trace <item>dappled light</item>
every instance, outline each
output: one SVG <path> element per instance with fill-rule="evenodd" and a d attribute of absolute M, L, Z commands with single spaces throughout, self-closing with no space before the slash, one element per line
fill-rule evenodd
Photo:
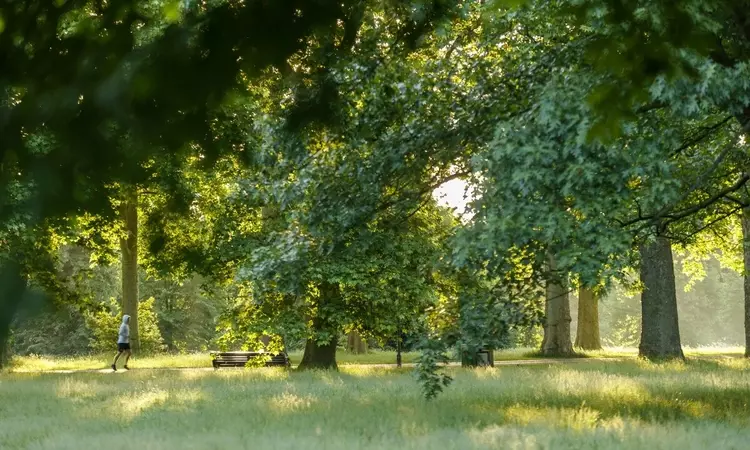
<path fill-rule="evenodd" d="M 268 405 L 271 410 L 275 412 L 300 412 L 310 408 L 316 401 L 316 399 L 310 395 L 304 396 L 300 396 L 290 392 L 286 392 L 275 396 L 268 401 Z"/>
<path fill-rule="evenodd" d="M 583 405 L 579 408 L 547 408 L 519 405 L 515 405 L 505 409 L 503 413 L 504 417 L 507 422 L 522 425 L 532 425 L 549 427 L 554 428 L 589 429 L 597 427 L 600 419 L 600 413 Z"/>
<path fill-rule="evenodd" d="M 731 430 L 738 439 L 743 439 L 750 400 L 750 383 L 744 371 L 722 365 L 721 361 L 703 361 L 685 364 L 681 370 L 659 370 L 638 361 L 621 362 L 591 362 L 586 364 L 468 369 L 450 368 L 455 384 L 432 403 L 424 403 L 410 372 L 380 367 L 359 369 L 354 366 L 341 373 L 320 371 L 300 372 L 272 369 L 184 370 L 143 370 L 120 374 L 79 373 L 75 374 L 11 374 L 0 377 L 0 435 L 13 449 L 34 441 L 40 449 L 53 448 L 74 430 L 111 429 L 125 422 L 140 434 L 166 443 L 164 449 L 203 441 L 182 429 L 253 430 L 253 442 L 273 446 L 271 436 L 281 433 L 294 443 L 306 436 L 317 435 L 328 448 L 354 448 L 363 436 L 368 436 L 374 447 L 421 448 L 426 445 L 460 449 L 493 446 L 536 449 L 539 445 L 575 449 L 581 439 L 636 449 L 648 443 L 637 430 L 644 430 L 656 444 L 667 445 L 676 435 L 692 428 L 715 439 Z M 32 427 L 20 423 L 17 418 L 34 416 L 36 423 L 46 423 L 50 431 L 38 436 Z M 684 441 L 686 450 L 698 450 L 706 440 L 695 435 L 695 442 Z M 234 436 L 213 441 L 234 446 Z M 59 440 L 50 440 L 48 432 L 61 436 Z"/>
<path fill-rule="evenodd" d="M 0 0 L 0 450 L 201 450 L 205 449 L 462 450 L 494 448 L 518 450 L 739 450 L 750 446 L 750 289 L 750 0 L 472 0 Z"/>
<path fill-rule="evenodd" d="M 170 398 L 170 394 L 166 391 L 161 389 L 155 389 L 142 392 L 136 392 L 128 394 L 124 394 L 119 396 L 114 399 L 110 414 L 117 417 L 127 420 L 134 418 L 143 412 L 151 408 L 163 405 Z"/>

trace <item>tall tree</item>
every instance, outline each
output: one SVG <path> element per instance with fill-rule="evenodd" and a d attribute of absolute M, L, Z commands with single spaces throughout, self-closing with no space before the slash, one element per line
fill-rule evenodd
<path fill-rule="evenodd" d="M 640 247 L 641 259 L 640 279 L 643 285 L 642 302 L 642 334 L 638 353 L 645 358 L 684 358 L 680 340 L 675 283 L 674 267 L 671 246 L 668 238 L 660 236 L 653 242 L 644 244 Z"/>
<path fill-rule="evenodd" d="M 11 198 L 19 185 L 28 191 L 13 209 L 0 208 L 0 224 L 11 227 L 18 212 L 26 229 L 44 228 L 46 220 L 66 219 L 74 215 L 107 213 L 119 185 L 136 185 L 149 179 L 154 173 L 153 161 L 174 161 L 199 156 L 208 171 L 220 156 L 238 150 L 215 139 L 215 113 L 236 94 L 243 95 L 248 81 L 259 80 L 275 69 L 284 74 L 294 101 L 286 106 L 290 126 L 334 118 L 331 93 L 337 92 L 334 78 L 326 76 L 326 68 L 336 66 L 338 57 L 348 53 L 363 24 L 362 11 L 386 8 L 386 16 L 404 19 L 392 21 L 396 47 L 408 51 L 416 47 L 420 37 L 437 24 L 461 11 L 461 5 L 440 1 L 423 2 L 417 10 L 409 2 L 322 1 L 309 4 L 295 1 L 263 2 L 185 2 L 185 12 L 157 1 L 147 5 L 135 0 L 97 2 L 74 0 L 59 4 L 41 0 L 32 0 L 20 8 L 16 2 L 0 2 L 0 58 L 5 69 L 0 84 L 0 159 L 0 198 Z M 294 73 L 295 64 L 310 58 L 313 76 Z M 1 299 L 2 314 L 15 315 L 17 300 Z M 0 264 L 9 279 L 20 276 L 12 269 L 25 260 Z M 126 148 L 120 145 L 125 135 L 135 144 Z M 46 138 L 41 152 L 37 146 L 41 138 Z M 1 329 L 0 338 L 7 336 L 7 329 Z"/>
<path fill-rule="evenodd" d="M 121 205 L 122 221 L 125 235 L 120 240 L 121 254 L 122 308 L 122 312 L 130 316 L 130 332 L 131 346 L 135 352 L 140 351 L 138 328 L 138 304 L 139 300 L 138 253 L 138 193 L 136 189 L 130 189 Z"/>
<path fill-rule="evenodd" d="M 601 350 L 601 345 L 599 319 L 598 306 L 599 308 L 599 295 L 596 289 L 580 285 L 579 288 L 577 326 L 575 347 L 585 350 Z"/>
<path fill-rule="evenodd" d="M 744 289 L 744 312 L 745 316 L 744 320 L 745 326 L 745 356 L 750 358 L 750 208 L 744 208 L 741 214 L 742 236 L 743 271 Z"/>
<path fill-rule="evenodd" d="M 549 258 L 549 269 L 554 278 L 550 278 L 547 282 L 545 308 L 544 335 L 541 351 L 545 356 L 567 356 L 573 353 L 570 325 L 571 321 L 568 284 L 566 275 L 557 272 L 554 257 Z"/>

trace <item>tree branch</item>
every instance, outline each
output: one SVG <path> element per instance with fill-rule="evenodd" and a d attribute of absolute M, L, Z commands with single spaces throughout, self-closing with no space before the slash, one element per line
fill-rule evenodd
<path fill-rule="evenodd" d="M 750 178 L 750 174 L 744 172 L 739 179 L 732 185 L 697 204 L 673 214 L 662 213 L 670 208 L 664 208 L 659 213 L 645 216 L 640 214 L 635 218 L 628 221 L 618 221 L 623 228 L 633 225 L 639 222 L 647 222 L 647 225 L 655 224 L 659 225 L 663 228 L 672 223 L 676 222 L 700 211 L 727 197 L 727 196 L 744 188 Z M 667 219 L 665 223 L 661 223 L 662 219 Z"/>
<path fill-rule="evenodd" d="M 735 117 L 733 116 L 728 116 L 716 124 L 712 126 L 703 128 L 703 133 L 685 143 L 671 153 L 670 157 L 674 157 L 678 155 L 687 149 L 700 143 L 710 136 L 711 134 L 720 129 Z"/>
<path fill-rule="evenodd" d="M 708 229 L 732 216 L 737 213 L 744 208 L 740 206 L 735 208 L 728 212 L 720 216 L 716 219 L 708 223 L 696 230 L 688 234 L 684 234 L 679 236 L 671 235 L 664 235 L 677 241 L 685 241 L 694 236 Z"/>
<path fill-rule="evenodd" d="M 691 207 L 674 214 L 665 215 L 664 217 L 668 219 L 667 223 L 673 223 L 698 212 L 699 211 L 708 207 L 730 194 L 735 192 L 743 188 L 750 178 L 750 174 L 744 173 L 733 185 L 728 187 L 709 198 Z"/>

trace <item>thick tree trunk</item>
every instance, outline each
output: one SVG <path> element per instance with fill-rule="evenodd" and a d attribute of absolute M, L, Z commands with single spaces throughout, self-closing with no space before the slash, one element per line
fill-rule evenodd
<path fill-rule="evenodd" d="M 641 300 L 642 306 L 642 321 L 641 340 L 639 348 L 640 356 L 652 359 L 684 358 L 681 346 L 679 328 L 673 260 L 670 240 L 664 237 L 658 237 L 654 243 L 641 246 L 641 268 L 640 277 L 644 287 Z"/>
<path fill-rule="evenodd" d="M 347 349 L 350 353 L 357 354 L 366 354 L 368 351 L 368 347 L 367 343 L 356 330 L 353 330 L 348 333 L 347 338 Z"/>
<path fill-rule="evenodd" d="M 10 326 L 18 308 L 25 294 L 27 285 L 19 264 L 10 262 L 0 267 L 0 370 L 4 367 L 7 362 L 9 355 L 8 341 L 10 336 Z"/>
<path fill-rule="evenodd" d="M 579 290 L 578 319 L 575 347 L 587 350 L 597 350 L 601 349 L 598 309 L 598 295 L 591 289 L 586 288 L 582 286 Z"/>
<path fill-rule="evenodd" d="M 137 192 L 133 189 L 127 196 L 121 207 L 121 214 L 127 238 L 121 239 L 122 283 L 122 306 L 123 314 L 130 315 L 130 342 L 132 350 L 137 352 L 140 348 L 140 342 L 138 328 L 138 216 L 137 208 L 138 200 Z"/>
<path fill-rule="evenodd" d="M 336 354 L 339 329 L 329 318 L 330 311 L 334 311 L 340 306 L 341 300 L 341 294 L 339 285 L 335 283 L 323 283 L 320 287 L 320 296 L 318 300 L 317 311 L 317 316 L 313 318 L 312 322 L 313 328 L 313 336 L 307 340 L 305 349 L 302 360 L 298 368 L 300 370 L 317 369 L 332 370 L 338 370 L 336 359 Z M 323 345 L 316 338 L 322 334 L 329 336 L 328 342 Z"/>
<path fill-rule="evenodd" d="M 336 359 L 336 353 L 338 338 L 333 338 L 326 344 L 320 344 L 314 339 L 308 339 L 305 348 L 303 358 L 298 368 L 300 370 L 321 369 L 326 370 L 338 370 Z"/>
<path fill-rule="evenodd" d="M 744 314 L 745 336 L 745 356 L 750 358 L 750 208 L 745 208 L 742 213 L 741 218 L 743 237 L 743 251 L 744 269 L 743 273 L 744 285 Z"/>
<path fill-rule="evenodd" d="M 570 356 L 574 353 L 571 339 L 570 326 L 571 320 L 569 298 L 565 279 L 555 281 L 548 281 L 547 286 L 547 292 L 545 304 L 545 314 L 544 337 L 541 353 L 546 356 Z M 554 274 L 556 270 L 554 259 L 550 257 L 550 272 Z"/>

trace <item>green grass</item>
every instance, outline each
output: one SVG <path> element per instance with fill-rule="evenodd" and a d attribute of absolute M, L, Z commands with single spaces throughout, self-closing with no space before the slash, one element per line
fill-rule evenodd
<path fill-rule="evenodd" d="M 7 373 L 0 375 L 0 447 L 4 450 L 29 449 L 37 450 L 90 448 L 159 450 L 174 449 L 448 449 L 496 448 L 501 449 L 745 449 L 750 441 L 750 363 L 739 357 L 657 365 L 635 360 L 564 365 L 512 366 L 473 370 L 451 368 L 455 383 L 433 402 L 424 402 L 410 370 L 367 366 L 344 366 L 340 373 L 299 373 L 276 369 L 252 369 L 159 371 L 148 369 L 114 373 Z"/>
<path fill-rule="evenodd" d="M 16 357 L 11 361 L 11 370 L 15 372 L 29 372 L 87 370 L 96 370 L 108 367 L 114 355 L 110 354 L 73 357 L 54 357 L 38 356 Z M 132 358 L 130 365 L 133 368 L 194 368 L 211 367 L 211 359 L 208 352 L 200 353 L 172 355 L 168 354 L 136 356 Z M 340 366 L 368 364 L 396 364 L 396 353 L 392 351 L 371 351 L 366 354 L 354 354 L 341 350 L 337 354 L 337 361 Z M 528 348 L 495 351 L 495 361 L 538 359 L 535 350 Z M 586 353 L 587 356 L 603 358 L 623 356 L 625 351 L 618 349 Z M 416 363 L 419 353 L 415 352 L 404 352 L 402 356 L 402 363 L 407 364 Z M 296 351 L 289 354 L 290 359 L 295 366 L 302 360 L 302 351 Z M 631 352 L 629 356 L 636 355 Z"/>
<path fill-rule="evenodd" d="M 113 354 L 76 357 L 52 357 L 38 356 L 16 357 L 11 362 L 11 371 L 18 372 L 70 371 L 77 370 L 95 370 L 107 368 L 111 362 Z M 200 368 L 211 367 L 211 360 L 207 351 L 202 353 L 171 355 L 167 354 L 138 356 L 132 358 L 130 366 L 137 369 L 156 368 Z M 395 364 L 397 353 L 390 351 L 371 351 L 366 354 L 354 354 L 341 350 L 336 354 L 339 366 L 370 364 Z M 686 348 L 685 353 L 688 358 L 710 359 L 732 357 L 741 357 L 744 353 L 744 349 L 740 347 L 703 347 L 699 348 Z M 581 352 L 581 357 L 604 359 L 612 358 L 621 359 L 637 358 L 637 349 L 629 348 L 607 348 L 600 351 L 591 351 Z M 495 361 L 524 360 L 539 359 L 538 350 L 529 348 L 495 351 Z M 417 352 L 402 353 L 402 362 L 406 364 L 415 363 L 419 355 Z M 296 365 L 301 361 L 302 351 L 289 353 L 290 360 Z"/>
<path fill-rule="evenodd" d="M 52 357 L 38 356 L 16 357 L 11 360 L 11 371 L 18 372 L 38 372 L 58 370 L 95 370 L 109 367 L 114 354 L 110 354 L 74 357 Z M 211 359 L 208 352 L 200 353 L 171 355 L 170 354 L 135 356 L 131 359 L 129 366 L 135 369 L 156 368 L 198 368 L 211 367 Z M 352 354 L 345 351 L 338 351 L 337 356 L 338 364 L 342 366 L 356 364 L 396 364 L 396 352 L 372 351 L 366 354 Z M 415 363 L 419 354 L 415 352 L 402 353 L 402 363 Z M 293 364 L 298 364 L 302 357 L 302 351 L 289 353 L 289 357 Z"/>

